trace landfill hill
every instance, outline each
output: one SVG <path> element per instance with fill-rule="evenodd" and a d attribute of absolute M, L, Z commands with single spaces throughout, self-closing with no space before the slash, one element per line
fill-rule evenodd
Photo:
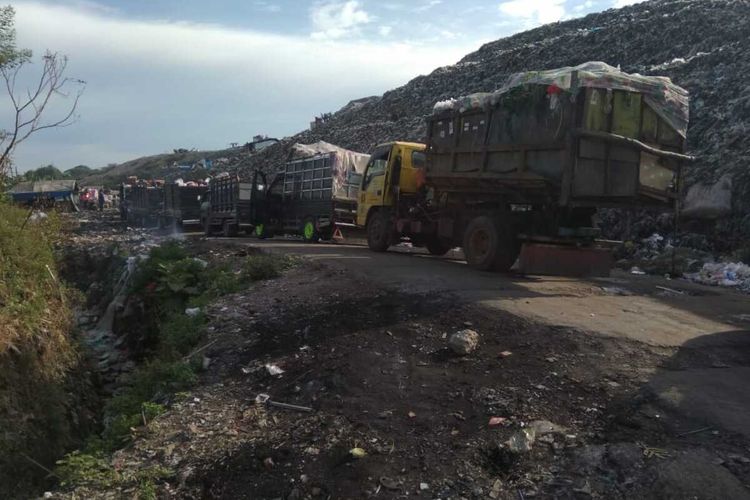
<path fill-rule="evenodd" d="M 270 171 L 284 161 L 293 142 L 308 143 L 323 140 L 353 150 L 368 151 L 377 144 L 391 140 L 422 140 L 425 133 L 424 117 L 431 113 L 434 102 L 471 93 L 492 91 L 500 87 L 510 74 L 521 71 L 538 70 L 577 65 L 587 61 L 603 61 L 630 73 L 667 76 L 691 93 L 691 121 L 688 136 L 689 151 L 701 158 L 686 171 L 687 185 L 716 182 L 725 174 L 731 175 L 733 216 L 718 223 L 725 231 L 740 239 L 750 237 L 750 114 L 750 25 L 750 3 L 746 0 L 653 0 L 618 9 L 613 9 L 564 22 L 547 25 L 486 44 L 454 65 L 439 68 L 381 96 L 352 101 L 313 130 L 306 130 L 254 155 L 234 154 L 235 165 L 245 172 L 258 168 Z M 121 170 L 119 166 L 108 175 L 115 175 Z"/>
<path fill-rule="evenodd" d="M 227 168 L 238 163 L 243 156 L 244 148 L 230 148 L 232 149 L 210 151 L 178 150 L 174 152 L 141 157 L 118 164 L 105 167 L 94 171 L 80 180 L 79 184 L 96 186 L 101 185 L 112 187 L 122 182 L 129 176 L 134 176 L 147 179 L 156 178 L 174 179 L 178 177 L 192 177 L 205 175 L 205 171 L 201 169 L 191 172 L 182 172 L 178 166 L 188 165 L 193 166 L 205 159 L 210 160 L 219 168 Z"/>

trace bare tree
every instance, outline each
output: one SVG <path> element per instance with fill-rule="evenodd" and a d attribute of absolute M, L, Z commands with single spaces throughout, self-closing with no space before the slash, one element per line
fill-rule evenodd
<path fill-rule="evenodd" d="M 28 53 L 22 55 L 9 64 L 0 65 L 0 72 L 12 105 L 11 124 L 7 129 L 0 130 L 0 178 L 6 175 L 10 172 L 11 157 L 16 147 L 36 132 L 47 129 L 71 125 L 78 117 L 76 113 L 79 101 L 85 87 L 85 81 L 64 76 L 68 61 L 66 56 L 47 51 L 42 59 L 43 65 L 41 74 L 33 87 L 18 91 L 16 83 L 19 75 L 32 62 Z M 59 98 L 68 99 L 69 103 L 61 114 L 47 121 L 46 112 L 50 103 Z"/>

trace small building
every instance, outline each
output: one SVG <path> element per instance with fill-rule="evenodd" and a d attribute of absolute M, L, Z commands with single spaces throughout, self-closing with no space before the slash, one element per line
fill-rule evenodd
<path fill-rule="evenodd" d="M 275 138 L 270 138 L 266 136 L 258 135 L 254 136 L 252 142 L 245 143 L 245 147 L 249 153 L 255 153 L 261 151 L 266 148 L 270 146 L 279 142 L 279 140 Z"/>

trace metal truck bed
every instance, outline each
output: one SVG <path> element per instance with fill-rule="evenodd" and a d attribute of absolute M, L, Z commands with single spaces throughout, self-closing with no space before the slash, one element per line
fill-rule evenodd
<path fill-rule="evenodd" d="M 596 74 L 598 81 L 583 70 L 570 70 L 565 92 L 556 84 L 561 79 L 528 78 L 531 83 L 519 83 L 496 93 L 477 96 L 474 100 L 439 109 L 427 120 L 428 152 L 427 173 L 428 183 L 441 191 L 496 192 L 503 191 L 520 203 L 550 202 L 565 206 L 619 207 L 642 206 L 672 208 L 676 205 L 683 161 L 691 159 L 683 154 L 685 143 L 681 122 L 670 118 L 648 92 L 661 82 L 668 90 L 681 89 L 655 77 L 640 77 L 634 81 L 604 80 Z M 637 78 L 618 72 L 611 68 L 616 78 Z"/>

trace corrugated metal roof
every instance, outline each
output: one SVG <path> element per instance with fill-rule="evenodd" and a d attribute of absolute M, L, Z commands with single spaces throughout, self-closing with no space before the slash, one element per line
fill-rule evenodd
<path fill-rule="evenodd" d="M 77 187 L 77 180 L 50 180 L 48 181 L 31 181 L 19 183 L 9 190 L 8 192 L 12 194 L 38 193 L 68 191 L 75 191 Z"/>

